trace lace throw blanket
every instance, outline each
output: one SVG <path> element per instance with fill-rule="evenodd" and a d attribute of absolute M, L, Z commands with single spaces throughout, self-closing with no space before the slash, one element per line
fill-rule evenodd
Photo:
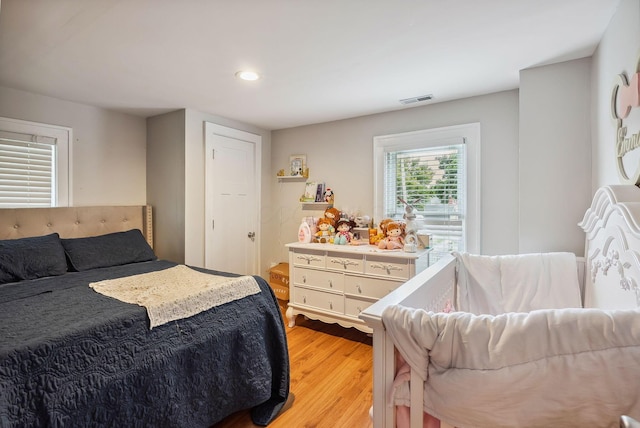
<path fill-rule="evenodd" d="M 114 279 L 90 283 L 90 287 L 100 294 L 128 303 L 145 307 L 150 321 L 150 328 L 156 327 L 171 321 L 186 318 L 217 306 L 259 293 L 260 289 L 255 279 L 251 276 L 230 277 L 207 274 L 192 269 L 184 265 L 179 265 L 169 269 Z"/>

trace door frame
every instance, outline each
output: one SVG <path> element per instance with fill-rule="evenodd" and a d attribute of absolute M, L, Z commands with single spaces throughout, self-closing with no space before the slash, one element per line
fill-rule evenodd
<path fill-rule="evenodd" d="M 208 137 L 212 134 L 244 141 L 253 145 L 254 149 L 255 177 L 254 176 L 255 199 L 254 203 L 256 208 L 254 215 L 255 227 L 255 238 L 253 270 L 252 274 L 259 274 L 259 268 L 261 264 L 261 197 L 262 191 L 261 187 L 262 159 L 262 136 L 260 135 L 237 129 L 228 127 L 205 121 L 205 184 L 204 188 L 205 216 L 204 259 L 203 261 L 206 267 L 208 253 L 211 251 L 207 237 L 211 231 L 211 221 L 213 217 L 213 211 L 209 199 L 209 188 L 212 177 L 213 159 L 211 152 L 213 141 Z"/>

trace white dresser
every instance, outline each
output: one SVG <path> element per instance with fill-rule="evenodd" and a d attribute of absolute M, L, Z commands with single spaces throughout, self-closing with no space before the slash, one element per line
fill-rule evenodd
<path fill-rule="evenodd" d="M 361 311 L 405 282 L 416 274 L 416 265 L 421 266 L 418 261 L 426 252 L 407 253 L 397 250 L 381 250 L 374 246 L 368 245 L 356 246 L 312 243 L 293 243 L 285 245 L 289 248 L 290 299 L 286 313 L 290 328 L 294 326 L 296 316 L 302 314 L 310 318 L 330 323 L 337 323 L 345 327 L 354 327 L 365 332 L 372 332 L 358 317 Z"/>

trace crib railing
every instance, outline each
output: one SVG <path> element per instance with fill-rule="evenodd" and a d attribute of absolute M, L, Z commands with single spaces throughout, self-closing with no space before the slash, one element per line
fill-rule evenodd
<path fill-rule="evenodd" d="M 420 308 L 436 312 L 442 311 L 456 302 L 455 289 L 456 277 L 455 270 L 456 264 L 454 256 L 446 255 L 436 263 L 423 271 L 361 313 L 360 317 L 373 329 L 373 375 L 374 379 L 373 392 L 373 428 L 395 428 L 395 407 L 388 397 L 396 373 L 395 354 L 395 348 L 383 325 L 381 316 L 383 311 L 387 306 L 397 304 L 409 307 Z M 412 427 L 421 427 L 423 418 L 423 380 L 417 375 L 412 372 L 411 379 L 412 385 L 420 385 L 411 389 L 411 413 Z"/>

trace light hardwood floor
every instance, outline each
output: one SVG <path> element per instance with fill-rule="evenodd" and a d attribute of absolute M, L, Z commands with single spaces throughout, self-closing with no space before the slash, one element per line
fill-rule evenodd
<path fill-rule="evenodd" d="M 286 327 L 291 367 L 291 392 L 293 400 L 287 403 L 286 409 L 270 424 L 268 428 L 369 428 L 373 426 L 368 413 L 372 402 L 372 352 L 371 337 L 353 328 L 346 329 L 339 326 L 306 319 L 302 316 L 298 316 L 296 326 L 292 328 Z M 212 428 L 249 428 L 257 426 L 252 423 L 248 410 L 230 416 Z"/>

